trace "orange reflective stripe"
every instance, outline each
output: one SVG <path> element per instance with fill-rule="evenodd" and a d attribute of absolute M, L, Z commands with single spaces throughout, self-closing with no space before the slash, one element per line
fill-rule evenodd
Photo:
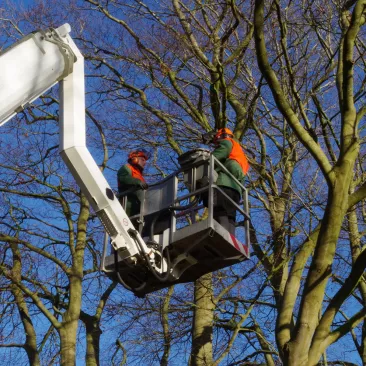
<path fill-rule="evenodd" d="M 144 182 L 145 182 L 145 180 L 143 176 L 141 171 L 137 168 L 132 165 L 128 164 L 126 165 L 130 168 L 132 175 L 133 178 L 136 178 Z"/>
<path fill-rule="evenodd" d="M 228 140 L 232 142 L 232 149 L 228 159 L 231 159 L 237 161 L 241 167 L 245 175 L 248 171 L 250 166 L 247 158 L 242 148 L 238 142 L 230 138 L 225 138 Z"/>

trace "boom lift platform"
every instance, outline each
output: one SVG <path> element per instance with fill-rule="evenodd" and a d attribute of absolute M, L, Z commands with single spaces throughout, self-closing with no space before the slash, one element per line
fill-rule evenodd
<path fill-rule="evenodd" d="M 214 157 L 204 150 L 187 153 L 180 157 L 181 169 L 157 184 L 149 187 L 139 217 L 128 217 L 124 209 L 86 147 L 85 118 L 84 58 L 69 35 L 71 28 L 67 23 L 58 28 L 34 32 L 0 53 L 0 127 L 58 82 L 60 82 L 60 154 L 106 230 L 102 269 L 112 280 L 116 280 L 139 296 L 176 283 L 193 281 L 204 274 L 239 262 L 249 256 L 249 223 L 247 190 L 243 186 L 243 203 L 239 206 L 232 201 L 240 218 L 234 236 L 213 219 L 214 192 L 219 192 L 221 199 L 230 199 L 215 183 L 215 168 L 226 170 Z M 139 231 L 130 221 L 139 220 Z M 108 254 L 109 242 L 113 253 Z"/>
<path fill-rule="evenodd" d="M 164 269 L 165 277 L 154 276 L 154 272 L 148 271 L 144 263 L 130 265 L 120 256 L 115 252 L 108 254 L 109 243 L 106 237 L 103 254 L 102 269 L 111 279 L 116 280 L 139 296 L 174 284 L 194 281 L 204 274 L 238 263 L 249 256 L 249 231 L 248 198 L 247 191 L 241 182 L 237 181 L 243 191 L 243 199 L 240 205 L 236 205 L 215 183 L 217 172 L 214 170 L 218 167 L 236 180 L 217 159 L 206 150 L 198 149 L 186 153 L 179 158 L 181 169 L 143 192 L 145 197 L 141 207 L 141 214 L 129 219 L 139 221 L 143 239 L 149 247 L 159 249 L 162 257 L 167 258 Z M 237 208 L 237 219 L 235 235 L 231 234 L 213 218 L 214 197 L 219 194 L 221 200 L 227 199 Z M 203 204 L 204 200 L 207 206 Z"/>

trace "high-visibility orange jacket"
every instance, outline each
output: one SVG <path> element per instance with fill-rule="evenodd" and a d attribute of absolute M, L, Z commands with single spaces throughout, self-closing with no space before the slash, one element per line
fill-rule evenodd
<path fill-rule="evenodd" d="M 242 148 L 238 142 L 233 139 L 229 138 L 227 138 L 232 144 L 232 149 L 230 153 L 228 158 L 234 160 L 238 162 L 242 169 L 244 174 L 248 174 L 247 173 L 249 169 L 249 163 L 247 158 Z"/>
<path fill-rule="evenodd" d="M 231 138 L 226 138 L 219 141 L 219 144 L 212 153 L 228 170 L 238 181 L 242 182 L 249 169 L 249 165 L 248 160 L 244 152 L 239 143 L 235 140 Z M 216 184 L 220 186 L 225 186 L 236 190 L 240 193 L 242 193 L 239 185 L 227 174 L 223 171 L 218 168 L 217 170 L 219 174 L 217 179 Z"/>
<path fill-rule="evenodd" d="M 142 174 L 142 170 L 140 169 L 136 166 L 129 164 L 124 164 L 119 170 L 117 174 L 118 180 L 118 188 L 120 192 L 128 189 L 135 185 L 140 185 L 141 181 L 145 182 L 145 180 Z"/>
<path fill-rule="evenodd" d="M 135 178 L 141 181 L 145 182 L 145 180 L 142 174 L 142 170 L 135 166 L 130 164 L 126 164 L 129 169 L 131 170 L 132 178 Z"/>
<path fill-rule="evenodd" d="M 142 174 L 142 169 L 139 169 L 138 167 L 131 164 L 124 164 L 119 170 L 117 174 L 118 180 L 118 190 L 120 194 L 126 191 L 135 186 L 140 186 L 141 181 L 146 182 Z M 127 202 L 126 211 L 127 215 L 132 216 L 136 215 L 140 212 L 141 198 L 141 190 L 127 194 Z"/>

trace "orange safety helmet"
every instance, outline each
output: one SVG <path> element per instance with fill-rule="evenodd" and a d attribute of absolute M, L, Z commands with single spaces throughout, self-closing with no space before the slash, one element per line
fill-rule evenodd
<path fill-rule="evenodd" d="M 233 133 L 230 129 L 226 128 L 223 128 L 219 129 L 214 137 L 213 142 L 216 143 L 219 138 L 231 137 L 231 138 L 233 137 Z"/>
<path fill-rule="evenodd" d="M 137 164 L 138 162 L 138 158 L 140 157 L 144 157 L 147 161 L 150 157 L 150 156 L 149 152 L 144 149 L 139 149 L 137 150 L 131 151 L 128 156 L 128 162 L 132 164 Z"/>

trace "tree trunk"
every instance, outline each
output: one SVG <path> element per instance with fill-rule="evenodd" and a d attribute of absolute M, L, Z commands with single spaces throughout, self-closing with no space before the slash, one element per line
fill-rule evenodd
<path fill-rule="evenodd" d="M 194 299 L 195 302 L 192 331 L 192 348 L 190 366 L 196 366 L 211 365 L 213 361 L 212 354 L 212 341 L 213 319 L 214 309 L 215 307 L 213 299 L 212 274 L 210 273 L 203 276 L 195 282 Z"/>
<path fill-rule="evenodd" d="M 160 364 L 162 366 L 168 366 L 169 357 L 171 346 L 171 336 L 169 328 L 169 308 L 171 297 L 173 293 L 174 289 L 174 286 L 171 286 L 168 291 L 167 295 L 165 297 L 162 309 L 161 319 L 164 335 L 164 351 Z"/>
<path fill-rule="evenodd" d="M 86 358 L 86 366 L 98 366 L 99 364 L 100 349 L 99 347 L 100 341 L 100 337 L 102 332 L 99 326 L 99 322 L 95 321 L 94 322 L 86 323 L 86 339 L 87 343 Z"/>
<path fill-rule="evenodd" d="M 361 251 L 362 244 L 361 241 L 361 235 L 358 228 L 358 222 L 357 213 L 354 207 L 349 213 L 348 223 L 349 227 L 350 237 L 350 242 L 352 257 L 352 261 L 354 264 Z M 362 327 L 362 332 L 361 343 L 359 349 L 360 356 L 364 365 L 366 365 L 366 323 L 364 320 Z M 359 283 L 358 288 L 365 307 L 366 305 L 366 284 L 364 280 L 361 280 Z M 352 193 L 354 191 L 352 188 Z"/>
<path fill-rule="evenodd" d="M 59 329 L 60 342 L 61 362 L 61 366 L 74 366 L 76 361 L 76 338 L 77 334 L 78 322 L 74 320 L 69 322 L 64 322 L 64 323 L 61 329 Z"/>
<path fill-rule="evenodd" d="M 11 284 L 11 290 L 14 296 L 26 336 L 26 340 L 24 346 L 24 350 L 26 351 L 30 366 L 36 366 L 40 365 L 39 353 L 38 353 L 36 332 L 33 325 L 23 293 L 19 287 L 15 284 Z M 13 255 L 13 264 L 12 275 L 15 280 L 20 282 L 21 280 L 22 263 L 19 248 L 17 244 L 14 243 L 10 245 Z"/>
<path fill-rule="evenodd" d="M 28 357 L 29 363 L 32 366 L 38 366 L 40 365 L 40 361 L 39 356 L 37 345 L 36 334 L 33 325 L 29 316 L 29 314 L 23 317 L 28 319 L 27 321 L 23 320 L 24 328 L 26 332 L 26 340 L 24 348 L 26 352 Z M 20 313 L 21 311 L 22 313 L 21 307 L 22 306 L 18 305 Z M 29 323 L 26 326 L 25 323 Z"/>
<path fill-rule="evenodd" d="M 323 340 L 329 333 L 329 329 L 319 329 L 314 340 L 313 336 L 318 325 L 318 318 L 325 292 L 325 288 L 332 271 L 332 265 L 335 253 L 336 246 L 344 217 L 347 210 L 347 198 L 349 186 L 349 179 L 338 179 L 332 192 L 330 192 L 328 202 L 323 219 L 313 259 L 304 289 L 302 301 L 300 309 L 300 314 L 295 331 L 296 337 L 288 344 L 287 355 L 284 365 L 295 366 L 314 364 L 314 360 L 319 360 L 323 352 L 320 346 Z M 311 362 L 309 358 L 310 346 L 312 350 Z M 352 176 L 348 171 L 348 176 Z"/>
<path fill-rule="evenodd" d="M 112 282 L 107 289 L 102 295 L 98 306 L 94 315 L 90 315 L 82 311 L 80 313 L 80 320 L 84 323 L 86 331 L 86 366 L 98 366 L 100 362 L 100 337 L 102 333 L 100 326 L 101 317 L 103 312 L 104 307 L 110 295 L 114 289 L 117 285 L 117 282 Z"/>
<path fill-rule="evenodd" d="M 361 352 L 362 364 L 365 365 L 366 365 L 366 322 L 364 321 L 362 328 L 362 333 L 361 348 Z"/>
<path fill-rule="evenodd" d="M 78 326 L 81 310 L 82 287 L 83 273 L 84 257 L 86 238 L 86 228 L 89 215 L 89 205 L 84 194 L 81 198 L 80 212 L 77 224 L 77 232 L 75 248 L 72 248 L 73 261 L 72 270 L 69 275 L 70 286 L 69 295 L 69 302 L 67 310 L 63 315 L 63 319 L 62 324 L 59 329 L 61 352 L 61 366 L 70 366 L 75 365 L 76 349 L 76 341 Z"/>

